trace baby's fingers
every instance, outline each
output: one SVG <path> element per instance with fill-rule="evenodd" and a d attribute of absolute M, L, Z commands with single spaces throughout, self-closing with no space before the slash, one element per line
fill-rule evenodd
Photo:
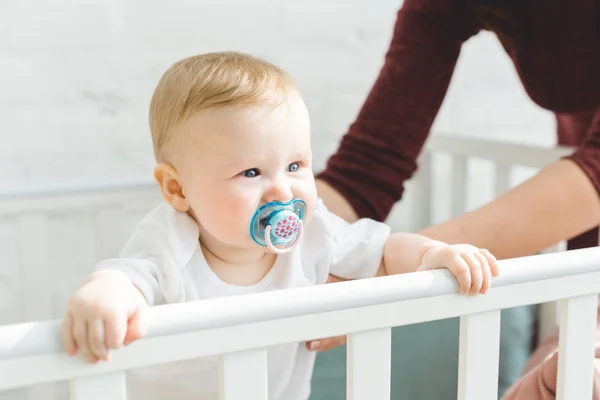
<path fill-rule="evenodd" d="M 480 252 L 476 252 L 474 255 L 480 263 L 481 267 L 482 279 L 482 283 L 480 291 L 481 294 L 487 294 L 488 291 L 491 285 L 492 273 L 491 275 L 490 267 L 486 258 Z"/>
<path fill-rule="evenodd" d="M 73 317 L 69 312 L 63 320 L 62 329 L 62 337 L 64 346 L 66 351 L 70 356 L 74 356 L 77 351 L 77 345 L 75 341 L 73 329 L 74 329 Z"/>
<path fill-rule="evenodd" d="M 106 346 L 110 349 L 117 349 L 123 345 L 127 331 L 127 317 L 125 313 L 118 313 L 112 318 L 107 318 L 105 321 L 105 334 L 106 338 L 105 342 Z"/>
<path fill-rule="evenodd" d="M 97 362 L 98 360 L 92 353 L 88 341 L 88 325 L 86 320 L 81 318 L 74 318 L 73 329 L 74 336 L 77 347 L 82 354 L 91 362 Z"/>
<path fill-rule="evenodd" d="M 473 295 L 477 295 L 481 289 L 482 285 L 483 278 L 482 273 L 482 266 L 479 260 L 471 253 L 466 253 L 462 255 L 462 257 L 468 265 L 470 273 L 471 279 L 471 285 L 470 289 L 469 294 Z"/>
<path fill-rule="evenodd" d="M 480 249 L 481 254 L 485 257 L 489 264 L 492 276 L 498 276 L 499 274 L 498 266 L 496 257 L 486 249 Z"/>
<path fill-rule="evenodd" d="M 134 313 L 127 323 L 127 333 L 125 337 L 124 344 L 127 345 L 134 341 L 139 339 L 146 335 L 148 326 L 148 323 L 146 317 L 146 307 L 139 307 Z"/>
<path fill-rule="evenodd" d="M 447 266 L 448 270 L 455 276 L 459 284 L 460 294 L 464 295 L 468 293 L 471 287 L 472 280 L 471 279 L 471 273 L 468 264 L 461 256 L 457 255 L 454 257 L 454 261 Z"/>
<path fill-rule="evenodd" d="M 87 327 L 88 329 L 88 340 L 91 352 L 93 356 L 99 359 L 107 361 L 108 357 L 108 350 L 105 343 L 105 322 L 101 319 L 96 319 L 89 322 Z"/>

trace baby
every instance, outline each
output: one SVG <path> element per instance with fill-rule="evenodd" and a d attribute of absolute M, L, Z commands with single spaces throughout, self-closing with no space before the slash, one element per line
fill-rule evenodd
<path fill-rule="evenodd" d="M 149 306 L 323 284 L 331 275 L 347 279 L 357 279 L 441 268 L 446 268 L 455 274 L 462 294 L 487 293 L 493 275 L 498 275 L 496 260 L 489 252 L 469 245 L 449 245 L 414 234 L 392 233 L 387 225 L 366 218 L 351 225 L 328 211 L 317 195 L 312 169 L 310 116 L 300 94 L 287 74 L 272 64 L 248 55 L 227 52 L 199 55 L 179 61 L 166 71 L 155 90 L 150 107 L 150 125 L 156 160 L 154 175 L 165 201 L 148 214 L 138 225 L 118 258 L 100 262 L 93 273 L 70 300 L 64 321 L 64 340 L 67 352 L 73 356 L 79 351 L 92 362 L 108 359 L 109 352 L 143 336 L 146 329 L 144 314 Z M 218 399 L 218 370 L 215 356 L 132 371 L 128 381 L 131 398 L 148 399 L 175 398 Z M 269 399 L 308 400 L 315 354 L 302 343 L 292 343 L 268 348 Z"/>

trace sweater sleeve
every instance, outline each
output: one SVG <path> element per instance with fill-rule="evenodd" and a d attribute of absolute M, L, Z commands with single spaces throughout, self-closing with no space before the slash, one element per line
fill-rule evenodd
<path fill-rule="evenodd" d="M 405 181 L 411 177 L 417 167 L 416 161 L 445 95 L 463 42 L 478 31 L 478 25 L 474 12 L 466 0 L 448 2 L 443 0 L 406 0 L 398 13 L 392 38 L 382 69 L 357 118 L 343 138 L 337 151 L 328 161 L 326 169 L 317 176 L 332 186 L 346 198 L 359 216 L 381 221 L 386 218 L 395 202 L 401 198 Z"/>
<path fill-rule="evenodd" d="M 586 139 L 581 146 L 576 149 L 573 154 L 567 157 L 577 164 L 587 175 L 597 191 L 600 193 L 600 104 L 596 110 L 593 118 L 587 132 Z"/>

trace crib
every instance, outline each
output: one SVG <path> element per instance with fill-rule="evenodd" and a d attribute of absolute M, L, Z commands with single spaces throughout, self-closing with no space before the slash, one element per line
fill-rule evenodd
<path fill-rule="evenodd" d="M 347 398 L 353 400 L 390 399 L 391 327 L 460 316 L 458 400 L 497 399 L 500 310 L 525 304 L 544 304 L 538 321 L 542 337 L 556 326 L 560 327 L 558 382 L 558 399 L 579 400 L 591 398 L 592 367 L 600 277 L 600 248 L 566 251 L 562 242 L 541 254 L 499 262 L 502 275 L 494 280 L 488 296 L 468 297 L 458 295 L 455 280 L 447 271 L 439 270 L 235 297 L 155 307 L 150 312 L 151 325 L 147 337 L 115 353 L 110 362 L 91 365 L 67 356 L 61 348 L 59 319 L 69 293 L 77 287 L 97 259 L 115 255 L 141 216 L 161 200 L 152 182 L 139 182 L 117 187 L 69 187 L 51 192 L 18 194 L 0 199 L 0 253 L 5 264 L 0 281 L 3 285 L 0 336 L 0 392 L 18 399 L 61 399 L 67 395 L 56 389 L 56 382 L 69 382 L 68 395 L 73 400 L 126 399 L 125 370 L 209 355 L 219 355 L 221 400 L 267 399 L 267 346 L 347 334 Z M 407 186 L 406 195 L 389 220 L 393 228 L 414 231 L 433 222 L 432 203 L 437 199 L 449 204 L 452 216 L 463 212 L 467 206 L 469 162 L 475 158 L 494 164 L 494 197 L 510 188 L 514 168 L 539 169 L 571 151 L 567 148 L 546 149 L 441 135 L 432 136 L 420 161 L 419 171 Z M 433 171 L 439 156 L 450 162 L 451 194 L 437 194 Z"/>

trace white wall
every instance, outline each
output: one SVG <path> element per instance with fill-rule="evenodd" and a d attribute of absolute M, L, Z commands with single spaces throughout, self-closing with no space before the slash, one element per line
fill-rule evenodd
<path fill-rule="evenodd" d="M 147 126 L 147 108 L 153 87 L 164 70 L 177 59 L 199 52 L 231 49 L 254 53 L 279 64 L 291 73 L 306 96 L 314 124 L 316 166 L 320 168 L 357 112 L 380 68 L 400 1 L 328 0 L 174 0 L 169 2 L 153 0 L 3 0 L 0 6 L 0 193 L 76 183 L 118 182 L 149 179 L 153 159 Z M 483 33 L 466 43 L 448 96 L 435 125 L 436 129 L 446 132 L 547 145 L 554 143 L 553 119 L 528 101 L 506 56 L 494 36 Z"/>

